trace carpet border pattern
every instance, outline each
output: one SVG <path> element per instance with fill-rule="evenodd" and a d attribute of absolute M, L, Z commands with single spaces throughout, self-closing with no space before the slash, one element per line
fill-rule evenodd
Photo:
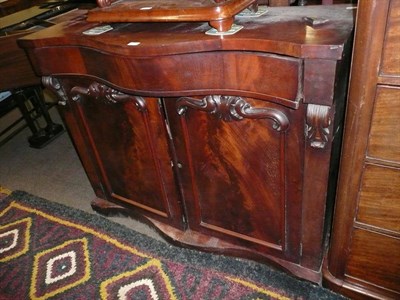
<path fill-rule="evenodd" d="M 119 274 L 99 284 L 101 299 L 110 299 L 108 289 L 114 282 L 124 277 L 128 277 L 149 268 L 155 268 L 159 271 L 166 295 L 158 299 L 180 299 L 175 292 L 173 284 L 162 268 L 163 260 L 170 260 L 183 264 L 189 262 L 198 268 L 211 268 L 218 272 L 225 274 L 225 279 L 234 282 L 270 299 L 340 299 L 341 297 L 327 290 L 307 282 L 297 280 L 285 274 L 270 268 L 264 265 L 249 261 L 201 252 L 177 247 L 157 241 L 98 215 L 88 213 L 56 203 L 41 199 L 21 191 L 15 191 L 0 202 L 0 220 L 10 209 L 19 209 L 46 219 L 52 222 L 90 234 L 122 250 L 130 252 L 133 256 L 147 259 L 147 263 L 128 273 Z M 36 254 L 30 290 L 30 299 L 46 299 L 60 294 L 65 291 L 66 287 L 54 290 L 50 293 L 41 293 L 35 289 L 38 278 L 38 272 L 35 268 L 41 258 L 48 253 L 44 251 Z M 88 279 L 90 270 L 83 270 L 80 282 L 73 282 L 66 288 L 71 288 Z M 32 220 L 25 219 L 25 234 L 28 235 Z M 82 245 L 82 253 L 88 252 L 84 241 L 80 241 Z M 21 248 L 19 255 L 24 255 L 28 250 L 26 246 Z M 9 224 L 0 224 L 0 232 Z M 142 284 L 146 284 L 151 287 L 148 282 L 143 281 Z M 44 211 L 52 211 L 50 214 Z M 29 241 L 29 236 L 25 238 Z"/>

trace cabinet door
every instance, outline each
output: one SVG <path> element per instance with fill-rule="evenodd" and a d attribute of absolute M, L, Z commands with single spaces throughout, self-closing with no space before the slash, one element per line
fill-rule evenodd
<path fill-rule="evenodd" d="M 224 239 L 237 245 L 246 247 L 254 251 L 273 254 L 293 261 L 297 260 L 299 253 L 301 218 L 302 155 L 301 148 L 304 144 L 303 122 L 301 117 L 303 108 L 293 110 L 264 101 L 232 96 L 208 96 L 204 97 L 182 97 L 178 99 L 164 99 L 178 157 L 188 225 L 193 230 Z"/>
<path fill-rule="evenodd" d="M 67 81 L 63 83 L 68 94 L 68 100 L 74 121 L 78 122 L 79 128 L 93 166 L 107 199 L 114 202 L 127 204 L 133 206 L 141 212 L 155 218 L 163 220 L 177 227 L 181 227 L 182 219 L 170 158 L 167 132 L 165 128 L 165 119 L 157 98 L 146 98 L 129 95 L 100 83 L 87 79 L 82 79 L 74 81 Z"/>

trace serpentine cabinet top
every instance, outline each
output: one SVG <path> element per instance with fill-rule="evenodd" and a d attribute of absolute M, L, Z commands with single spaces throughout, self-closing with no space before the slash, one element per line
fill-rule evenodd
<path fill-rule="evenodd" d="M 247 16 L 236 16 L 234 24 L 244 27 L 233 35 L 212 35 L 204 34 L 211 28 L 207 22 L 170 22 L 110 23 L 88 22 L 85 15 L 61 24 L 56 25 L 27 36 L 19 41 L 19 45 L 25 48 L 34 48 L 64 46 L 71 46 L 92 48 L 118 55 L 125 55 L 133 57 L 144 57 L 225 50 L 238 51 L 259 51 L 301 58 L 313 58 L 337 60 L 341 59 L 343 48 L 352 30 L 355 11 L 354 7 L 347 5 L 321 5 L 317 6 L 266 7 L 267 12 L 259 17 Z M 310 18 L 324 21 L 319 25 L 313 25 L 309 22 Z"/>

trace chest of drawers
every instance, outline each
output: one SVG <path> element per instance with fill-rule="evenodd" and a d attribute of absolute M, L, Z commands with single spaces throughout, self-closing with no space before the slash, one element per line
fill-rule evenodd
<path fill-rule="evenodd" d="M 346 120 L 343 151 L 332 239 L 325 271 L 326 284 L 335 289 L 356 299 L 372 298 L 377 299 L 398 299 L 400 295 L 400 121 L 400 57 L 399 53 L 400 43 L 400 1 L 396 0 L 386 1 L 360 1 L 355 36 L 355 42 L 350 87 L 348 109 Z"/>

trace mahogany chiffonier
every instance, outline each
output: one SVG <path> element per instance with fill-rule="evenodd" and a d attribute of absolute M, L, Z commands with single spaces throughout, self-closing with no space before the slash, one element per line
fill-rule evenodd
<path fill-rule="evenodd" d="M 230 35 L 216 31 L 216 35 L 205 34 L 211 27 L 204 21 L 95 23 L 96 14 L 87 14 L 92 21 L 82 18 L 49 28 L 21 39 L 19 43 L 26 51 L 37 73 L 43 76 L 44 85 L 58 94 L 61 112 L 98 199 L 92 203 L 93 208 L 105 212 L 114 209 L 122 209 L 149 222 L 176 243 L 216 252 L 240 256 L 273 263 L 300 277 L 320 283 L 324 240 L 324 227 L 333 139 L 337 134 L 344 104 L 353 25 L 353 10 L 344 5 L 332 6 L 268 8 L 266 14 L 235 16 L 235 26 L 243 26 L 242 30 Z M 107 11 L 99 8 L 100 16 Z"/>
<path fill-rule="evenodd" d="M 360 2 L 356 24 L 355 41 L 345 128 L 344 141 L 331 243 L 327 261 L 324 265 L 324 280 L 326 285 L 355 299 L 375 298 L 380 299 L 400 299 L 400 50 L 400 0 L 369 0 Z"/>

